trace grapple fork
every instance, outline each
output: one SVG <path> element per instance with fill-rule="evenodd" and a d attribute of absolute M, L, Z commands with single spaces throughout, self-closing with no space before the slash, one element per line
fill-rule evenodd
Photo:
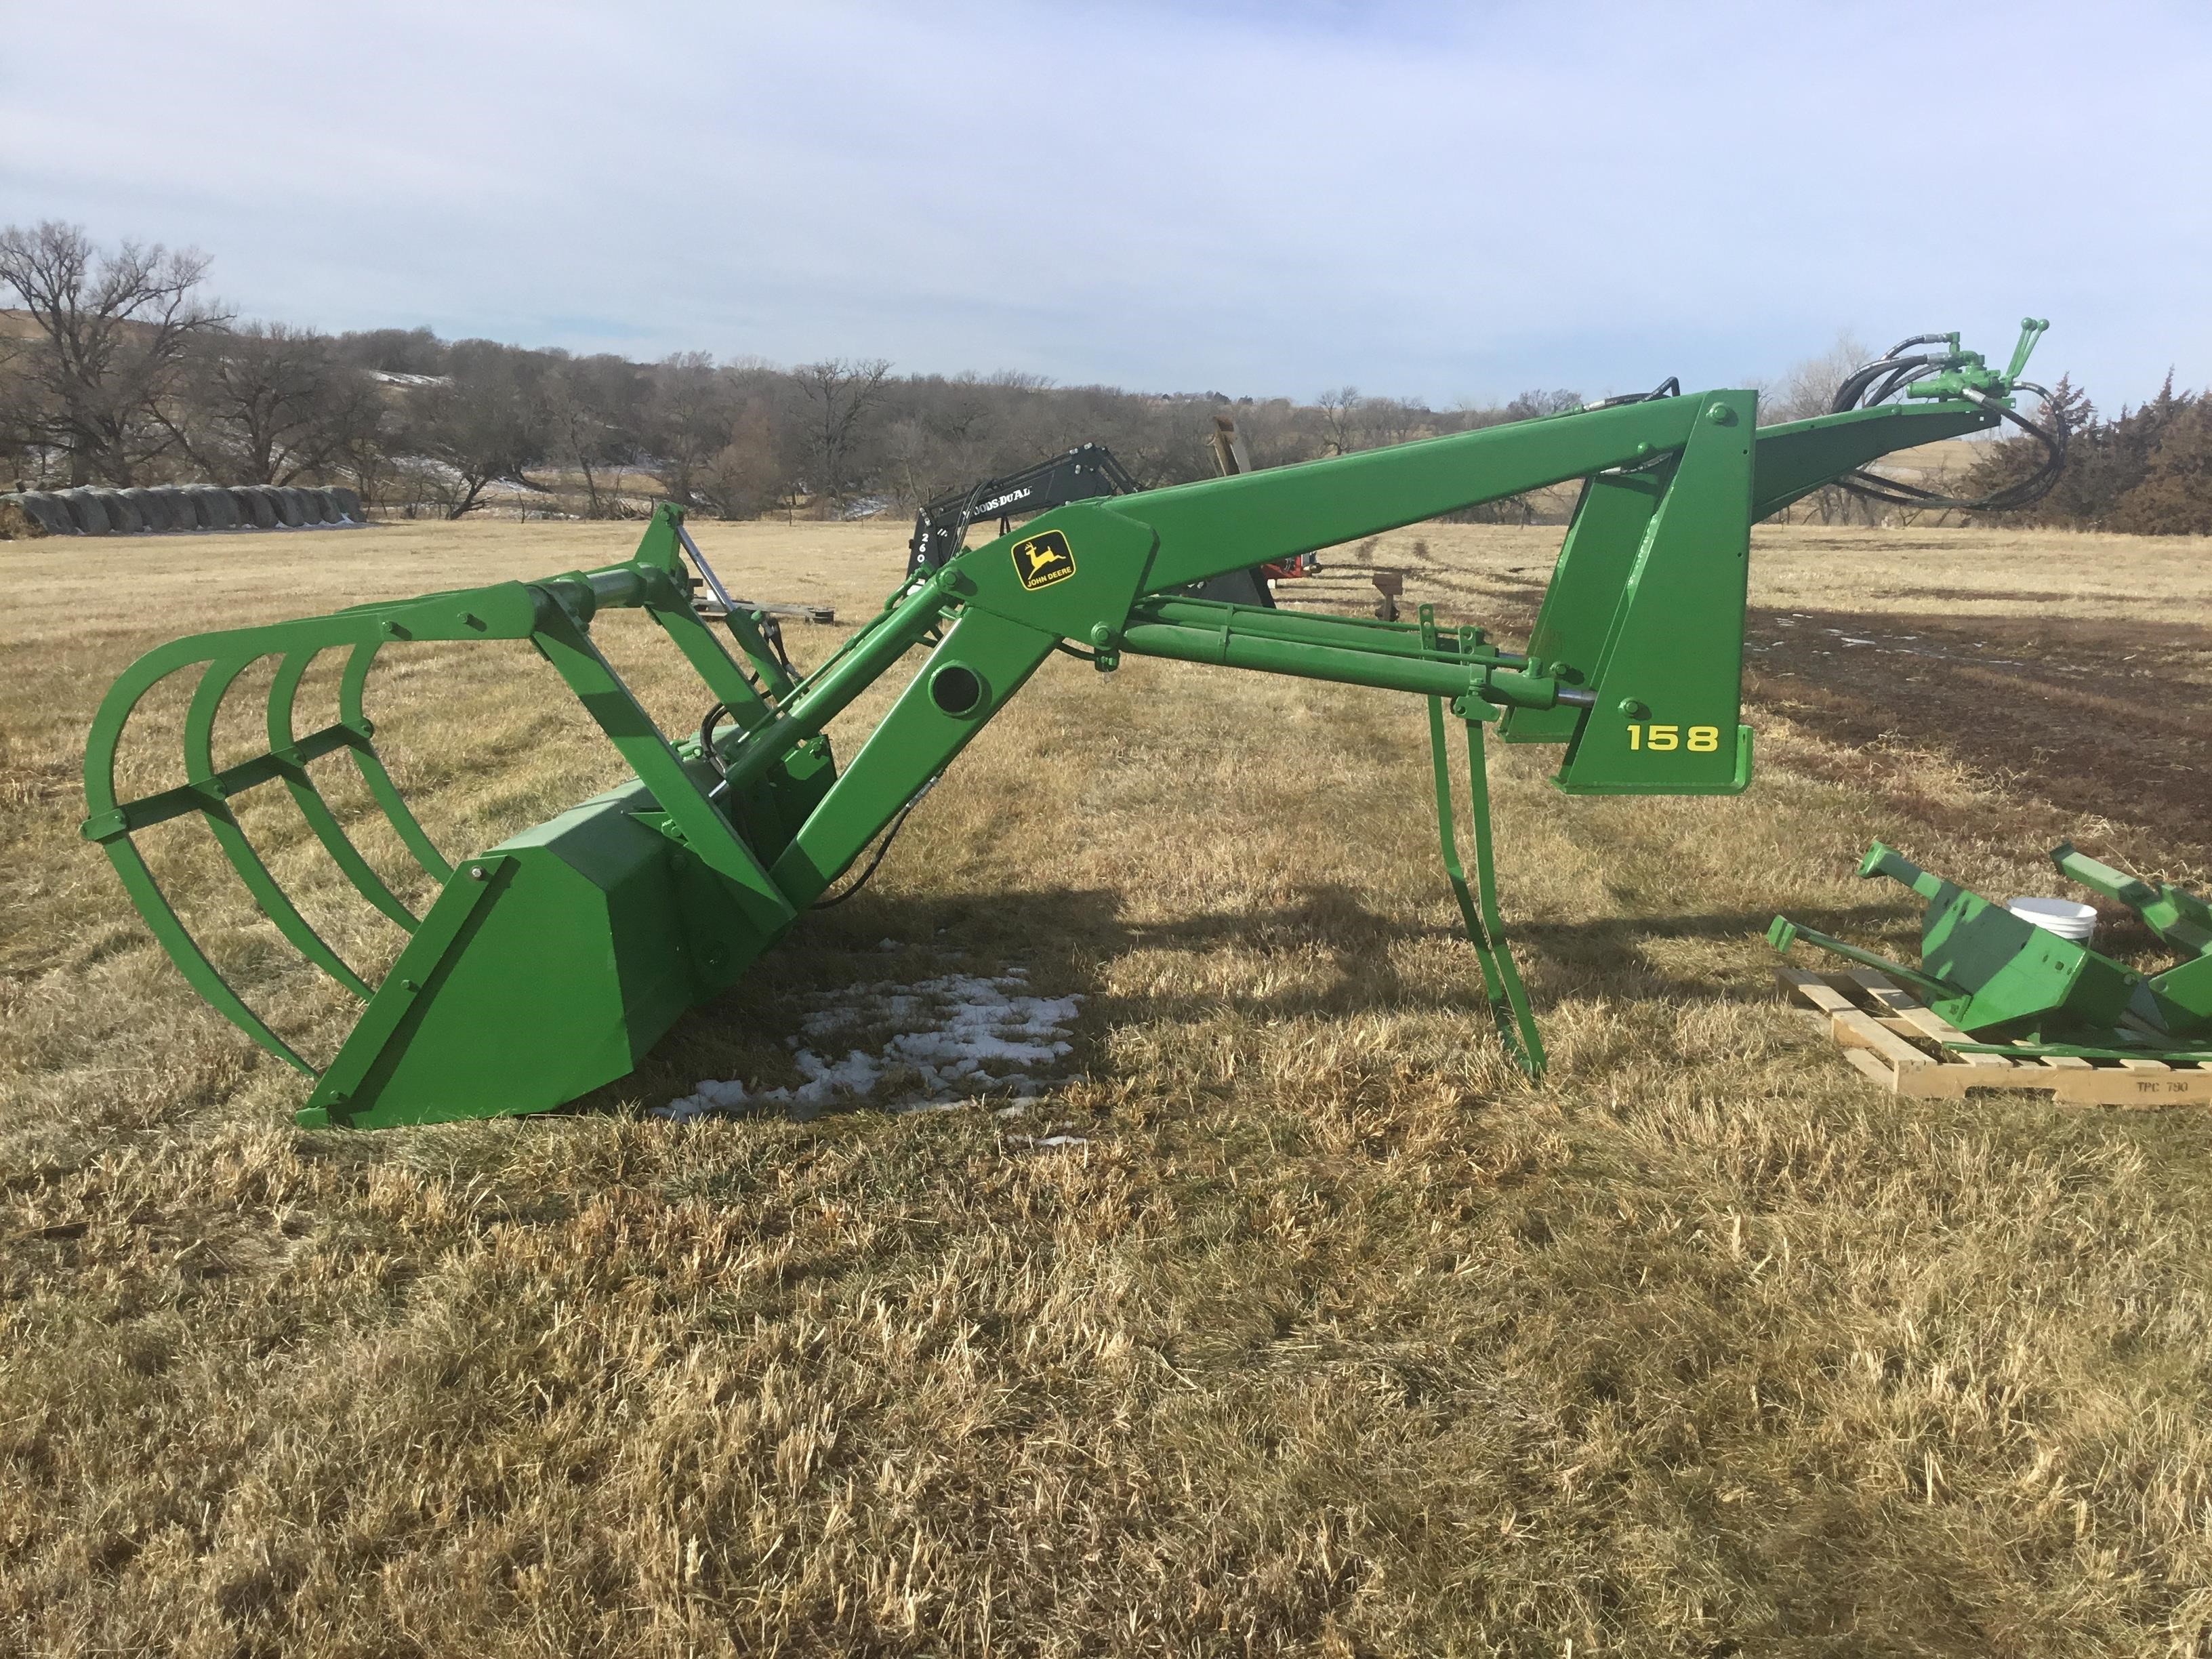
<path fill-rule="evenodd" d="M 641 607 L 667 632 L 733 720 L 729 744 L 771 717 L 755 681 L 773 660 L 752 617 L 736 611 L 728 625 L 753 665 L 743 668 L 691 610 L 672 512 L 656 518 L 635 560 L 603 570 L 463 590 L 175 641 L 135 663 L 103 699 L 87 747 L 85 836 L 101 846 L 136 906 L 194 989 L 266 1050 L 316 1080 L 302 1121 L 371 1122 L 544 1110 L 626 1073 L 684 1007 L 726 986 L 797 914 L 764 868 L 835 775 L 825 738 L 797 745 L 739 796 L 738 812 L 726 817 L 708 797 L 716 781 L 696 742 L 669 743 L 590 641 L 588 625 L 599 609 Z M 635 771 L 637 780 L 457 866 L 439 852 L 377 753 L 364 699 L 378 653 L 394 642 L 528 640 L 564 678 Z M 155 823 L 198 816 L 260 911 L 301 956 L 368 1006 L 331 1065 L 319 1073 L 239 994 L 183 925 L 133 837 Z M 320 935 L 276 880 L 234 810 L 240 796 L 280 781 L 317 842 L 361 897 L 410 936 L 392 969 L 376 985 Z M 182 730 L 185 782 L 132 800 L 117 799 L 115 754 L 134 711 L 158 684 L 197 672 Z M 418 917 L 374 866 L 323 792 L 313 766 L 343 750 L 400 844 L 441 892 Z M 219 768 L 213 751 L 218 712 L 249 668 L 274 659 L 262 754 Z M 296 730 L 295 702 L 311 666 L 331 651 L 344 653 L 336 722 L 303 735 Z M 397 1082 L 412 1103 L 388 1118 L 379 1103 Z M 714 941 L 694 952 L 686 939 L 706 925 Z M 732 827 L 741 813 L 752 840 Z"/>

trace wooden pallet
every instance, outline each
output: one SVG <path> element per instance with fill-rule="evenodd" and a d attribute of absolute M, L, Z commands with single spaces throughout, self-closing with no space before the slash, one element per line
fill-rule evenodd
<path fill-rule="evenodd" d="M 2149 1108 L 2212 1103 L 2212 1064 L 2133 1059 L 2110 1061 L 2068 1057 L 2012 1059 L 2001 1054 L 1955 1053 L 1941 1048 L 1943 1040 L 1972 1040 L 1877 971 L 1863 969 L 1820 975 L 1784 965 L 1776 973 L 1793 1004 L 1828 1032 L 1848 1062 L 1894 1094 L 1925 1098 L 1961 1098 L 1975 1088 L 2049 1091 L 2061 1103 Z"/>

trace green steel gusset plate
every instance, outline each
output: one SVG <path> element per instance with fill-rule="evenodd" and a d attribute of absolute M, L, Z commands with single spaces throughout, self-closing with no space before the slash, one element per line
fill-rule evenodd
<path fill-rule="evenodd" d="M 1964 393 L 1760 428 L 1753 392 L 1718 392 L 1635 402 L 1056 509 L 910 579 L 821 666 L 794 680 L 740 606 L 714 631 L 691 608 L 682 512 L 662 506 L 625 562 L 177 641 L 135 663 L 104 699 L 87 744 L 85 836 L 100 845 L 149 927 L 196 990 L 263 1047 L 314 1079 L 302 1123 L 368 1127 L 546 1110 L 622 1078 L 687 1010 L 713 1000 L 779 939 L 1059 648 L 1089 653 L 1108 671 L 1127 653 L 1407 692 L 1429 699 L 1435 795 L 1446 868 L 1504 1042 L 1533 1075 L 1543 1054 L 1498 902 L 1480 727 L 1561 748 L 1560 787 L 1595 794 L 1730 793 L 1750 781 L 1751 745 L 1739 698 L 1748 534 L 1753 520 L 1887 452 L 1991 426 L 1997 416 Z M 380 653 L 417 641 L 529 640 L 626 761 L 632 781 L 474 856 L 452 858 L 435 846 L 379 756 L 367 696 Z M 1279 611 L 1190 598 L 1192 585 L 1543 486 L 1582 479 L 1583 493 L 1526 652 L 1499 650 L 1481 630 Z M 178 918 L 132 838 L 152 823 L 196 816 L 281 937 L 366 1005 L 330 1066 L 313 1067 L 227 981 Z M 276 782 L 362 901 L 408 934 L 393 968 L 377 978 L 340 955 L 284 893 L 231 805 L 242 793 Z M 702 705 L 724 705 L 711 753 L 661 732 L 591 639 L 593 617 L 611 607 L 644 610 L 699 678 Z M 1979 901 L 1949 900 L 1935 956 L 2008 1018 L 2112 999 L 2100 958 L 2010 969 L 1984 948 Z M 115 790 L 115 755 L 140 698 L 173 675 L 193 677 L 180 786 L 128 800 Z M 377 872 L 318 780 L 346 765 L 439 895 L 418 917 Z M 254 664 L 274 659 L 264 752 L 225 762 L 214 752 L 220 709 Z M 1472 770 L 1473 884 L 1459 864 L 1443 740 L 1447 714 L 1463 723 Z M 823 734 L 832 720 L 888 675 L 902 689 L 840 773 Z M 303 735 L 292 713 L 302 678 L 326 652 L 343 653 L 338 721 Z M 2167 903 L 2177 935 L 2202 919 L 2177 900 Z"/>

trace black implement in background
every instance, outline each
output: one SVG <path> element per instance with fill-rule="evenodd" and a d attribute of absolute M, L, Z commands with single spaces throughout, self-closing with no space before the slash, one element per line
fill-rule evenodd
<path fill-rule="evenodd" d="M 1004 534 L 1012 514 L 1032 515 L 1072 501 L 1135 492 L 1139 486 L 1121 464 L 1102 444 L 1086 443 L 1007 476 L 983 480 L 966 489 L 949 494 L 927 504 L 918 514 L 909 547 L 908 574 L 934 571 L 961 550 L 969 526 L 978 520 L 999 519 Z"/>

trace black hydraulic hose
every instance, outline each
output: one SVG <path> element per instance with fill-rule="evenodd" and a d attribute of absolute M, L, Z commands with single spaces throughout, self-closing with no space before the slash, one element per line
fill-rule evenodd
<path fill-rule="evenodd" d="M 910 814 L 943 775 L 940 772 L 925 782 L 902 810 L 878 844 L 870 861 L 858 879 L 833 896 L 817 899 L 811 908 L 817 909 L 834 908 L 852 897 L 866 886 L 882 862 Z"/>
<path fill-rule="evenodd" d="M 1906 482 L 1857 471 L 1838 480 L 1841 485 L 1864 497 L 1895 506 L 1988 513 L 2021 510 L 2040 499 L 2055 485 L 2064 463 L 2067 434 L 2062 422 L 2053 429 L 2047 429 L 1993 402 L 1990 404 L 2001 418 L 2017 426 L 2043 446 L 2044 458 L 2028 476 L 1978 498 L 1964 499 L 1923 489 Z M 2051 394 L 2041 386 L 2022 382 L 2020 386 L 2048 399 Z"/>
<path fill-rule="evenodd" d="M 2014 388 L 2037 393 L 2057 416 L 2046 428 L 1994 399 L 1977 397 L 1973 399 L 2034 440 L 2043 447 L 2043 457 L 2027 476 L 1975 498 L 1961 497 L 1862 470 L 1848 472 L 1834 481 L 1842 488 L 1864 499 L 1900 507 L 1980 514 L 2018 511 L 2035 503 L 2054 487 L 2063 468 L 2069 434 L 2048 389 L 2033 383 L 2017 381 Z M 1915 345 L 1950 343 L 1948 334 L 1923 334 L 1899 342 L 1881 356 L 1853 370 L 1838 387 L 1831 402 L 1831 413 L 1874 407 L 1889 401 L 1911 385 L 1936 373 L 1942 360 L 1934 356 L 1900 356 Z"/>
<path fill-rule="evenodd" d="M 1681 395 L 1679 377 L 1670 376 L 1650 392 L 1617 395 L 1583 405 L 1584 411 L 1603 410 Z"/>
<path fill-rule="evenodd" d="M 802 677 L 787 655 L 780 620 L 764 611 L 757 611 L 758 630 L 775 659 L 787 675 L 794 682 Z"/>
<path fill-rule="evenodd" d="M 1961 498 L 1864 471 L 1850 473 L 1837 480 L 1841 486 L 1865 498 L 1892 505 L 1929 510 L 1955 510 L 1970 513 L 2017 512 L 2034 504 L 2055 485 L 2064 460 L 2062 438 L 2020 417 L 2007 415 L 2045 448 L 2045 459 L 2028 477 L 1978 498 Z"/>
<path fill-rule="evenodd" d="M 1934 373 L 1932 367 L 1924 365 L 1915 368 L 1901 368 L 1879 383 L 1866 401 L 1870 405 L 1876 405 L 1887 401 L 1908 386 Z"/>
<path fill-rule="evenodd" d="M 1856 368 L 1839 386 L 1831 402 L 1831 412 L 1841 412 L 1881 402 L 1888 392 L 1869 399 L 1865 395 L 1870 386 L 1887 377 L 1897 378 L 1911 370 L 1932 367 L 1938 359 L 1924 356 L 1905 359 L 1881 358 Z"/>
<path fill-rule="evenodd" d="M 1680 396 L 1681 392 L 1679 376 L 1669 376 L 1650 392 L 1616 395 L 1583 405 L 1581 412 L 1600 410 Z M 1623 466 L 1618 470 L 1626 474 L 1654 471 L 1672 464 L 1672 454 L 1662 452 L 1644 461 Z"/>
<path fill-rule="evenodd" d="M 942 775 L 933 775 L 906 804 L 877 846 L 872 857 L 857 881 L 834 896 L 817 900 L 811 908 L 823 910 L 842 903 L 864 888 L 881 864 L 908 817 Z M 702 757 L 718 777 L 727 782 L 727 768 L 713 741 L 714 727 L 730 712 L 726 704 L 718 702 L 708 710 L 702 721 L 699 736 Z M 732 811 L 738 805 L 735 796 L 730 798 Z"/>
<path fill-rule="evenodd" d="M 1883 358 L 1895 358 L 1899 353 L 1914 346 L 1937 343 L 1949 344 L 1952 337 L 1944 333 L 1924 333 L 1907 337 L 1894 344 L 1883 354 Z"/>
<path fill-rule="evenodd" d="M 701 722 L 698 740 L 702 757 L 718 777 L 726 781 L 727 775 L 726 766 L 714 742 L 714 727 L 730 711 L 727 703 L 717 702 L 708 709 Z"/>

